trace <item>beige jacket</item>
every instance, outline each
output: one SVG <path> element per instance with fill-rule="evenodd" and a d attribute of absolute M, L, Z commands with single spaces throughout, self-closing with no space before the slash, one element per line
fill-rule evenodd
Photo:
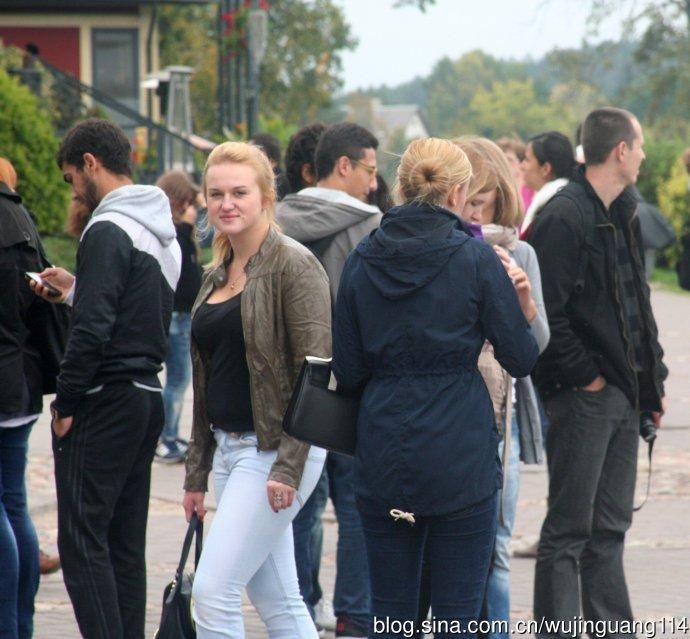
<path fill-rule="evenodd" d="M 246 282 L 241 302 L 241 314 L 249 373 L 252 410 L 259 450 L 278 450 L 278 455 L 267 478 L 298 488 L 310 445 L 285 435 L 282 429 L 282 421 L 305 356 L 312 355 L 326 358 L 331 356 L 331 308 L 328 279 L 321 265 L 308 249 L 272 228 L 257 253 L 248 262 L 246 268 Z M 191 342 L 194 400 L 192 435 L 186 463 L 185 491 L 206 491 L 216 443 L 205 411 L 206 379 L 209 364 L 207 356 L 198 349 L 193 337 Z M 228 257 L 225 264 L 205 274 L 201 289 L 192 310 L 192 316 L 216 288 L 226 284 Z"/>

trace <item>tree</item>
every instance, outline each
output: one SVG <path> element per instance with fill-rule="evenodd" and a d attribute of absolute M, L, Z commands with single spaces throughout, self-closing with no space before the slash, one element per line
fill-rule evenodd
<path fill-rule="evenodd" d="M 690 92 L 690 0 L 591 0 L 589 20 L 595 33 L 602 21 L 614 11 L 626 7 L 630 9 L 630 16 L 625 24 L 626 33 L 634 35 L 641 32 L 634 58 L 640 70 L 631 83 L 626 98 L 637 100 L 636 115 L 652 124 L 665 119 L 681 120 L 685 118 Z"/>
<path fill-rule="evenodd" d="M 408 6 L 418 7 L 422 12 L 425 12 L 427 7 L 431 6 L 435 4 L 435 0 L 396 0 L 393 6 L 397 8 Z"/>
<path fill-rule="evenodd" d="M 36 216 L 38 228 L 44 232 L 58 232 L 62 230 L 69 202 L 69 192 L 55 161 L 58 144 L 48 113 L 40 109 L 37 98 L 26 88 L 0 68 L 0 147 L 2 155 L 10 160 L 16 169 L 18 177 L 18 190 L 27 206 Z"/>
<path fill-rule="evenodd" d="M 214 6 L 176 6 L 164 5 L 159 8 L 160 62 L 162 67 L 173 65 L 184 65 L 194 68 L 190 88 L 194 130 L 203 135 L 210 135 L 218 130 L 217 95 L 217 44 L 215 36 L 215 23 L 217 12 Z"/>
<path fill-rule="evenodd" d="M 563 133 L 569 133 L 570 123 L 566 124 L 563 119 L 563 113 L 548 102 L 540 102 L 536 96 L 532 80 L 509 80 L 505 82 L 494 82 L 489 89 L 479 88 L 471 101 L 469 117 L 461 132 L 479 134 L 494 139 L 502 136 L 515 135 L 525 138 L 543 131 L 568 127 Z"/>
<path fill-rule="evenodd" d="M 456 135 L 461 131 L 467 131 L 472 124 L 474 115 L 471 106 L 474 97 L 480 90 L 489 91 L 494 83 L 515 80 L 523 81 L 527 79 L 525 65 L 520 63 L 500 61 L 481 51 L 476 50 L 465 54 L 456 61 L 444 57 L 435 65 L 425 84 L 427 95 L 426 116 L 433 134 L 446 137 Z"/>
<path fill-rule="evenodd" d="M 269 3 L 268 16 L 269 20 L 268 45 L 260 73 L 260 114 L 268 119 L 278 117 L 287 122 L 297 124 L 314 118 L 318 108 L 328 104 L 336 90 L 341 86 L 342 52 L 356 45 L 342 12 L 331 0 L 274 0 Z M 197 6 L 163 6 L 159 14 L 161 66 L 184 64 L 195 68 L 191 86 L 193 116 L 196 130 L 208 135 L 218 130 L 217 93 L 218 46 L 216 36 L 217 11 L 215 7 Z M 243 43 L 235 43 L 235 47 L 242 48 Z"/>
<path fill-rule="evenodd" d="M 499 80 L 499 66 L 496 60 L 489 55 L 477 50 L 466 54 L 454 62 L 446 57 L 436 63 L 426 83 L 426 90 L 428 95 L 427 114 L 434 135 L 453 136 L 464 124 L 471 101 L 479 89 L 488 89 L 494 81 Z"/>
<path fill-rule="evenodd" d="M 588 113 L 597 108 L 608 105 L 608 99 L 603 96 L 597 87 L 585 81 L 579 80 L 570 80 L 570 81 L 558 84 L 552 88 L 549 98 L 549 104 L 559 115 L 560 124 L 556 128 L 571 138 L 578 124 L 584 120 Z"/>
<path fill-rule="evenodd" d="M 275 0 L 270 3 L 269 13 L 269 42 L 261 68 L 260 81 L 261 86 L 260 105 L 261 113 L 269 117 L 279 116 L 288 122 L 301 124 L 315 119 L 318 108 L 329 104 L 333 95 L 341 85 L 342 52 L 354 48 L 356 44 L 341 9 L 330 0 Z"/>
<path fill-rule="evenodd" d="M 657 193 L 659 206 L 664 215 L 669 218 L 679 238 L 690 230 L 690 210 L 688 192 L 688 176 L 684 167 L 678 159 L 671 169 L 669 177 L 659 185 Z M 680 253 L 681 246 L 677 242 L 665 252 L 665 258 L 670 267 L 675 267 Z"/>

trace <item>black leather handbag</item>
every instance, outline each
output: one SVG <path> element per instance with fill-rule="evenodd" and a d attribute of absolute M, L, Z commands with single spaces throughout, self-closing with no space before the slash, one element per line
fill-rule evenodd
<path fill-rule="evenodd" d="M 193 513 L 184 541 L 180 561 L 173 580 L 164 588 L 162 613 L 160 623 L 154 639 L 196 639 L 196 632 L 191 609 L 194 573 L 185 573 L 184 570 L 194 536 L 196 535 L 195 564 L 195 570 L 198 564 L 202 549 L 203 535 L 203 523 Z"/>
<path fill-rule="evenodd" d="M 339 386 L 331 370 L 331 360 L 314 357 L 306 357 L 283 421 L 283 427 L 286 433 L 298 439 L 331 451 L 352 456 L 355 452 L 357 420 L 360 401 L 359 393 L 348 391 Z"/>

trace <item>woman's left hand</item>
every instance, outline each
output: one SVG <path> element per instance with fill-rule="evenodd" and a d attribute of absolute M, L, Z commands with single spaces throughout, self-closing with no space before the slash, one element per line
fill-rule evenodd
<path fill-rule="evenodd" d="M 531 293 L 531 284 L 527 275 L 520 267 L 513 265 L 508 270 L 508 274 L 512 281 L 515 287 L 521 308 L 525 317 L 530 324 L 533 322 L 537 314 L 537 308 Z"/>
<path fill-rule="evenodd" d="M 511 258 L 510 254 L 502 247 L 498 245 L 494 245 L 494 250 L 500 259 L 507 272 L 514 263 Z"/>
<path fill-rule="evenodd" d="M 267 485 L 267 494 L 269 505 L 274 512 L 277 513 L 281 510 L 289 508 L 293 504 L 294 496 L 296 491 L 293 487 L 283 483 L 271 480 L 268 480 Z"/>

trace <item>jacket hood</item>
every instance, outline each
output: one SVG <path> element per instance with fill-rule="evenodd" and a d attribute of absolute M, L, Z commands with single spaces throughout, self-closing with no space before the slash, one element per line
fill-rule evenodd
<path fill-rule="evenodd" d="M 145 185 L 127 185 L 110 192 L 103 198 L 92 214 L 89 226 L 101 215 L 115 213 L 123 215 L 136 221 L 148 230 L 166 247 L 176 240 L 176 231 L 173 221 L 168 198 L 159 187 Z"/>
<path fill-rule="evenodd" d="M 432 281 L 445 266 L 449 259 L 471 239 L 470 229 L 457 216 L 442 208 L 429 205 L 406 204 L 389 210 L 383 218 L 381 225 L 355 249 L 364 261 L 364 267 L 373 284 L 383 296 L 389 299 L 398 299 L 412 294 Z"/>
<path fill-rule="evenodd" d="M 308 188 L 296 194 L 287 195 L 276 207 L 276 217 L 284 233 L 302 243 L 309 243 L 333 235 L 372 217 L 380 217 L 382 212 L 376 207 L 359 201 L 343 192 L 320 188 Z"/>

